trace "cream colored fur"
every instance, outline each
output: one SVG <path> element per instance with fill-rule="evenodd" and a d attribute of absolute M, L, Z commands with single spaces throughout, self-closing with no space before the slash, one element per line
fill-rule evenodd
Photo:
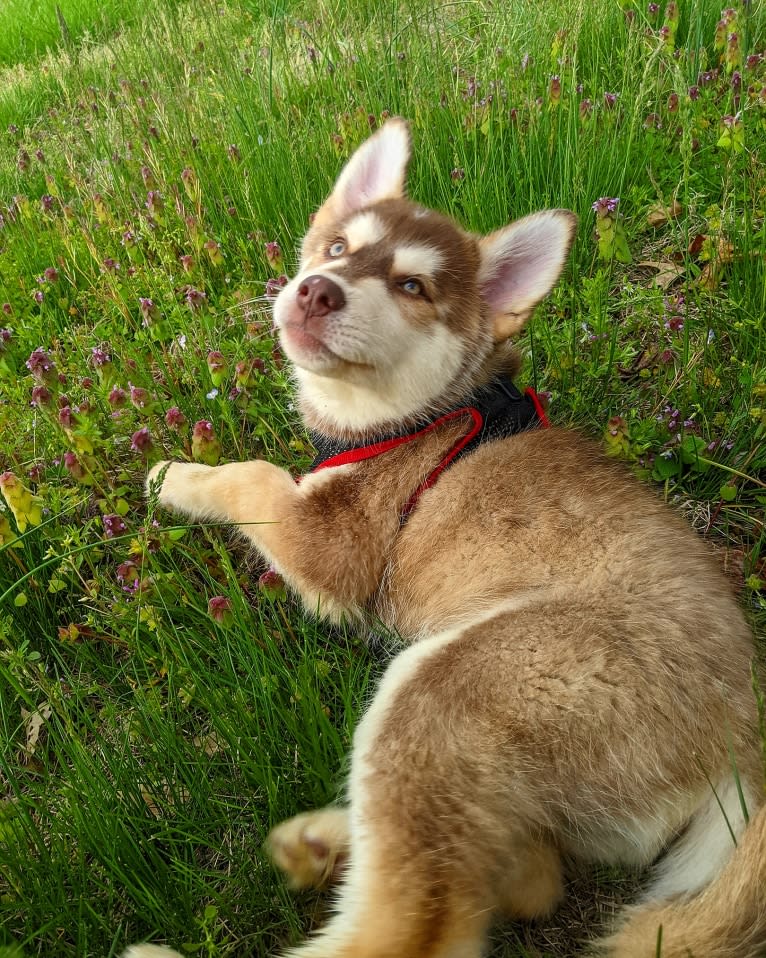
<path fill-rule="evenodd" d="M 297 958 L 480 958 L 493 920 L 550 915 L 564 896 L 562 858 L 609 864 L 657 865 L 642 903 L 624 914 L 599 953 L 618 958 L 653 958 L 661 933 L 663 958 L 756 958 L 766 946 L 766 816 L 750 669 L 753 636 L 705 544 L 652 494 L 583 439 L 562 429 L 536 430 L 483 445 L 445 471 L 402 526 L 399 516 L 412 493 L 466 429 L 458 420 L 377 458 L 319 472 L 296 484 L 288 473 L 262 461 L 211 467 L 187 463 L 160 464 L 149 473 L 148 490 L 162 505 L 192 517 L 232 522 L 277 567 L 310 609 L 330 618 L 374 616 L 411 643 L 393 659 L 355 735 L 346 804 L 301 815 L 275 828 L 267 848 L 296 888 L 337 882 L 335 915 L 318 935 L 289 953 Z M 505 363 L 504 338 L 519 329 L 562 270 L 575 223 L 565 210 L 533 215 L 481 239 L 403 198 L 410 137 L 403 121 L 391 121 L 353 156 L 304 241 L 299 274 L 280 296 L 275 313 L 283 345 L 295 364 L 301 410 L 307 425 L 352 443 L 455 406 Z M 128 958 L 159 958 L 172 952 L 134 945 Z"/>

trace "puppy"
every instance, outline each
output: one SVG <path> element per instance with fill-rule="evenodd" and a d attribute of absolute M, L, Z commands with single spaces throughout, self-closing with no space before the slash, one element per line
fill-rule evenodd
<path fill-rule="evenodd" d="M 700 539 L 645 488 L 575 433 L 548 426 L 536 396 L 516 390 L 508 338 L 518 332 L 562 271 L 575 228 L 574 215 L 560 209 L 534 214 L 481 238 L 404 197 L 411 136 L 403 120 L 391 120 L 354 153 L 303 241 L 299 273 L 280 294 L 273 311 L 283 349 L 293 364 L 301 413 L 320 453 L 313 469 L 299 480 L 263 460 L 223 465 L 161 463 L 150 472 L 148 487 L 162 505 L 192 518 L 235 523 L 310 609 L 329 619 L 380 619 L 409 643 L 391 662 L 355 735 L 346 805 L 303 814 L 277 827 L 269 838 L 270 854 L 296 887 L 319 886 L 337 878 L 337 910 L 323 931 L 289 954 L 302 958 L 479 958 L 496 918 L 531 919 L 553 913 L 563 896 L 562 856 L 610 865 L 656 866 L 642 903 L 626 913 L 600 952 L 619 958 L 754 958 L 766 944 L 766 822 L 751 676 L 752 635 L 725 581 Z M 169 952 L 137 945 L 133 958 Z"/>

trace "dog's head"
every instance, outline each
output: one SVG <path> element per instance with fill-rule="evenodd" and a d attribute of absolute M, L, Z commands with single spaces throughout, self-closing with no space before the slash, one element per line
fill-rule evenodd
<path fill-rule="evenodd" d="M 468 234 L 448 218 L 405 199 L 405 176 L 410 153 L 409 127 L 403 120 L 390 120 L 353 154 L 303 240 L 299 273 L 280 293 L 273 312 L 284 350 L 294 364 L 302 407 L 309 424 L 331 434 L 375 431 L 410 420 L 458 400 L 472 388 L 494 345 L 521 330 L 536 304 L 549 292 L 561 272 L 575 229 L 575 216 L 566 210 L 553 210 L 530 215 L 483 238 Z"/>

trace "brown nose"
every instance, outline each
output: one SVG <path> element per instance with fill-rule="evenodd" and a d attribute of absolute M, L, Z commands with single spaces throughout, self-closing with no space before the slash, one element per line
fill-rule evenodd
<path fill-rule="evenodd" d="M 333 281 L 325 276 L 313 275 L 306 278 L 299 287 L 297 294 L 297 304 L 299 308 L 307 317 L 312 316 L 323 317 L 334 311 L 340 310 L 347 303 L 342 289 Z"/>

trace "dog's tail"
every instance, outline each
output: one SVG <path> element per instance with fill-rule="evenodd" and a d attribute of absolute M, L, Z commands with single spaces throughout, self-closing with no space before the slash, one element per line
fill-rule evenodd
<path fill-rule="evenodd" d="M 737 847 L 720 873 L 704 890 L 695 896 L 670 902 L 647 903 L 630 909 L 626 912 L 624 924 L 605 942 L 603 954 L 612 958 L 762 958 L 766 953 L 766 804 L 757 813 L 740 837 Z"/>

